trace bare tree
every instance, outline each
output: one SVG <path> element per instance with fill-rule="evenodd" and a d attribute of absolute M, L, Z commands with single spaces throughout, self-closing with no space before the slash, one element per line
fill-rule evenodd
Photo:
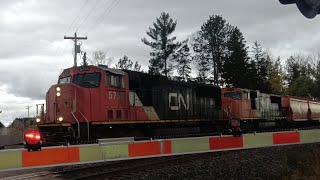
<path fill-rule="evenodd" d="M 109 68 L 113 62 L 113 58 L 109 57 L 109 58 L 107 57 L 105 52 L 101 50 L 97 50 L 99 51 L 94 51 L 93 54 L 92 58 L 90 58 L 89 63 L 93 65 L 100 65 L 98 64 L 107 65 Z"/>

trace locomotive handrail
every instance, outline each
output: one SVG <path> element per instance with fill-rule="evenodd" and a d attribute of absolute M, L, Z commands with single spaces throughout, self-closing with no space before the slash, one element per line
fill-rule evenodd
<path fill-rule="evenodd" d="M 75 113 L 71 112 L 72 116 L 74 117 L 77 122 L 78 126 L 78 138 L 80 138 L 80 124 L 78 120 L 74 114 Z"/>
<path fill-rule="evenodd" d="M 90 135 L 89 137 L 90 133 L 89 129 L 90 131 L 89 124 L 89 120 L 84 116 L 80 110 L 76 107 L 76 108 L 82 116 L 83 116 L 87 123 L 87 131 L 88 133 L 87 134 L 88 138 L 88 142 L 90 138 L 89 139 Z"/>

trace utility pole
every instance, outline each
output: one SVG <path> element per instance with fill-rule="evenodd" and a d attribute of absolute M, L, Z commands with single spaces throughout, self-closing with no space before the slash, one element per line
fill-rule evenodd
<path fill-rule="evenodd" d="M 29 115 L 30 108 L 33 106 L 28 105 L 24 107 L 27 109 L 28 113 L 28 121 L 30 118 L 30 113 Z M 23 129 L 25 129 L 25 119 L 23 119 Z"/>
<path fill-rule="evenodd" d="M 70 37 L 64 36 L 64 39 L 70 39 L 74 41 L 74 67 L 78 66 L 77 65 L 77 54 L 80 53 L 80 45 L 77 44 L 78 40 L 87 40 L 87 36 L 85 37 L 78 37 L 76 32 L 75 31 L 74 37 Z"/>

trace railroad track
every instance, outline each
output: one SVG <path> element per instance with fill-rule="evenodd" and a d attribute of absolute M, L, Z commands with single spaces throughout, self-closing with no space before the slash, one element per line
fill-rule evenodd
<path fill-rule="evenodd" d="M 212 136 L 232 135 L 232 134 L 225 132 L 227 133 L 221 132 L 212 132 L 208 133 L 202 133 L 184 134 L 164 135 L 164 136 L 144 137 L 134 137 L 135 141 L 153 140 L 179 138 L 197 137 L 210 136 Z M 266 129 L 254 131 L 243 131 L 242 134 L 247 134 L 273 132 L 279 132 L 307 130 L 311 130 L 320 129 L 320 125 L 314 125 L 316 126 L 300 127 L 293 128 L 277 129 Z M 64 142 L 58 143 L 48 144 L 44 141 L 45 146 L 68 146 L 68 143 Z M 70 143 L 70 145 L 75 145 L 90 144 L 94 144 L 98 142 L 97 140 L 89 142 L 84 142 Z M 23 146 L 21 142 L 17 148 L 9 148 L 12 149 L 23 148 Z M 4 146 L 0 146 L 0 151 L 6 149 Z M 14 146 L 17 144 L 12 144 L 14 145 L 4 145 L 7 146 Z"/>
<path fill-rule="evenodd" d="M 188 161 L 204 158 L 206 158 L 212 154 L 210 153 L 203 153 L 199 154 L 195 154 L 183 155 L 160 157 L 148 158 L 142 159 L 126 160 L 111 162 L 98 163 L 87 165 L 79 165 L 71 167 L 62 168 L 50 171 L 46 171 L 35 173 L 27 174 L 0 179 L 3 180 L 20 180 L 29 179 L 40 180 L 44 179 L 46 180 L 65 179 L 72 180 L 95 179 L 129 179 L 136 176 L 138 174 L 146 172 L 151 170 L 157 167 L 177 165 L 182 163 Z"/>

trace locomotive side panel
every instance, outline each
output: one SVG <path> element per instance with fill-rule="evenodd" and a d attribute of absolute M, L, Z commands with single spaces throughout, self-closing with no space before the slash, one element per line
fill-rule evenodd
<path fill-rule="evenodd" d="M 160 119 L 167 120 L 176 120 L 192 118 L 194 116 L 193 111 L 194 102 L 193 100 L 193 96 L 195 96 L 194 89 L 186 87 L 182 87 L 176 86 L 178 87 L 166 86 L 160 86 L 158 87 L 154 87 L 152 90 L 152 104 L 156 111 Z"/>
<path fill-rule="evenodd" d="M 161 120 L 173 120 L 204 119 L 212 119 L 214 113 L 221 105 L 220 89 L 221 88 L 207 85 L 201 85 L 194 83 L 181 82 L 169 80 L 162 76 L 151 75 L 138 72 L 126 71 L 129 76 L 129 85 L 130 91 L 136 95 L 144 109 L 154 111 L 153 115 L 149 115 L 150 111 L 146 112 L 148 114 L 148 119 L 156 115 Z M 135 102 L 130 104 L 134 107 L 136 106 Z"/>

